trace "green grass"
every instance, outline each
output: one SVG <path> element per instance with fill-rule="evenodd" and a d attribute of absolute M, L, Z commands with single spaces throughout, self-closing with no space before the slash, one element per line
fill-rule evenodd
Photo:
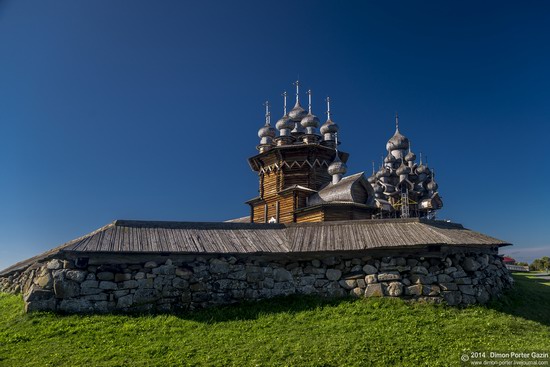
<path fill-rule="evenodd" d="M 239 366 L 273 365 L 282 366 L 460 366 L 459 358 L 463 351 L 518 350 L 550 351 L 550 287 L 527 275 L 515 275 L 518 286 L 503 299 L 488 306 L 477 306 L 461 309 L 423 304 L 410 304 L 398 299 L 325 300 L 312 297 L 291 297 L 214 309 L 183 315 L 148 315 L 136 316 L 120 315 L 64 316 L 46 313 L 25 314 L 21 298 L 0 293 L 0 366 L 184 366 L 188 365 Z"/>

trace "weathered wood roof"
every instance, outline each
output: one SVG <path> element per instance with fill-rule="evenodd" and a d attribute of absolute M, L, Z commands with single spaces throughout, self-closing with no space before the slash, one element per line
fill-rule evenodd
<path fill-rule="evenodd" d="M 329 222 L 294 224 L 270 224 L 227 222 L 216 223 L 202 222 L 163 222 L 118 220 L 87 235 L 76 239 L 42 254 L 14 265 L 0 273 L 5 274 L 25 268 L 35 262 L 65 252 L 86 254 L 97 253 L 166 253 L 191 254 L 280 254 L 340 251 L 416 247 L 431 245 L 470 246 L 505 246 L 509 243 L 466 229 L 460 224 L 412 218 L 410 219 L 364 220 L 340 222 Z"/>

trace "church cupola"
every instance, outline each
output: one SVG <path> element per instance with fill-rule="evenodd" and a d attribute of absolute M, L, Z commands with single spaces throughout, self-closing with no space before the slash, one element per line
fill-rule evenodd
<path fill-rule="evenodd" d="M 328 168 L 328 172 L 332 177 L 332 184 L 336 184 L 340 181 L 342 177 L 347 171 L 347 165 L 340 160 L 338 149 L 338 144 L 337 133 L 335 136 L 335 157 L 333 161 Z"/>
<path fill-rule="evenodd" d="M 287 112 L 287 92 L 285 91 L 282 95 L 284 100 L 283 107 L 283 116 L 276 122 L 276 127 L 279 131 L 280 135 L 276 138 L 276 142 L 277 146 L 286 145 L 291 143 L 295 139 L 291 135 L 291 130 L 293 129 L 294 125 Z"/>
<path fill-rule="evenodd" d="M 323 139 L 324 145 L 334 146 L 335 137 L 339 130 L 338 125 L 331 120 L 330 101 L 330 97 L 326 97 L 327 107 L 327 120 L 322 126 L 320 130 L 321 134 L 323 135 Z"/>
<path fill-rule="evenodd" d="M 307 93 L 309 98 L 308 110 L 308 114 L 302 119 L 300 124 L 305 130 L 304 143 L 308 144 L 312 143 L 316 143 L 318 139 L 318 135 L 316 134 L 316 130 L 319 126 L 320 122 L 317 116 L 312 113 L 312 93 L 309 89 Z"/>
<path fill-rule="evenodd" d="M 386 150 L 390 153 L 396 158 L 403 158 L 404 154 L 409 148 L 409 139 L 400 133 L 399 128 L 399 118 L 397 112 L 395 118 L 396 129 L 395 133 L 389 140 L 386 145 Z"/>
<path fill-rule="evenodd" d="M 273 145 L 273 139 L 276 133 L 274 128 L 271 126 L 270 121 L 269 103 L 267 100 L 264 105 L 266 106 L 265 124 L 262 128 L 259 129 L 258 134 L 260 139 L 260 143 L 258 149 L 260 153 L 268 151 Z"/>
<path fill-rule="evenodd" d="M 304 130 L 301 125 L 301 120 L 308 114 L 301 106 L 299 100 L 299 86 L 300 84 L 298 79 L 294 84 L 296 87 L 296 101 L 295 105 L 291 111 L 289 112 L 289 116 L 293 123 L 294 123 L 294 127 L 291 133 L 294 136 L 300 136 L 304 134 Z"/>

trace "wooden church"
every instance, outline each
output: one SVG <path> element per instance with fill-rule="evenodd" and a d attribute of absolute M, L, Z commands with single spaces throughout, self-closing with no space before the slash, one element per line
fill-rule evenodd
<path fill-rule="evenodd" d="M 346 176 L 349 154 L 339 150 L 338 125 L 331 120 L 330 98 L 327 98 L 327 121 L 321 126 L 317 116 L 312 113 L 311 90 L 307 92 L 309 99 L 307 112 L 300 104 L 299 81 L 296 85 L 296 101 L 294 107 L 287 114 L 287 96 L 284 92 L 284 114 L 272 128 L 268 102 L 266 102 L 265 124 L 258 132 L 260 142 L 257 148 L 259 153 L 248 160 L 251 168 L 259 174 L 259 195 L 246 203 L 250 205 L 250 217 L 242 219 L 255 223 L 296 223 L 386 218 L 435 217 L 435 211 L 443 206 L 433 172 L 421 160 L 416 164 L 416 155 L 411 152 L 409 140 L 400 133 L 397 115 L 395 133 L 386 145 L 387 155 L 378 171 L 368 178 L 362 172 Z"/>

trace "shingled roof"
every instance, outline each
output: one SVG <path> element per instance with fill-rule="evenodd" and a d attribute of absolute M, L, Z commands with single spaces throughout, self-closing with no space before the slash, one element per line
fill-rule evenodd
<path fill-rule="evenodd" d="M 329 222 L 290 224 L 233 223 L 136 221 L 118 220 L 82 237 L 78 238 L 42 254 L 16 264 L 2 271 L 0 275 L 23 269 L 36 262 L 65 252 L 85 256 L 95 253 L 122 253 L 126 254 L 149 253 L 194 254 L 277 254 L 351 251 L 408 247 L 421 247 L 433 245 L 466 246 L 505 246 L 509 243 L 466 229 L 462 225 L 449 222 L 413 218 L 409 219 L 363 220 L 340 222 Z"/>

